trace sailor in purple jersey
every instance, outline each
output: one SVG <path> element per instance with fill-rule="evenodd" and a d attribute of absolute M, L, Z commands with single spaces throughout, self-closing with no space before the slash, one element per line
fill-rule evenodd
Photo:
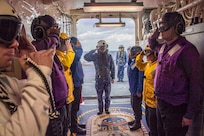
<path fill-rule="evenodd" d="M 159 122 L 158 123 L 160 136 L 168 135 L 169 136 L 177 135 L 178 136 L 185 136 L 187 132 L 188 126 L 192 124 L 192 120 L 196 113 L 200 108 L 202 96 L 203 84 L 203 79 L 201 70 L 201 66 L 200 57 L 198 52 L 196 48 L 193 44 L 186 40 L 186 38 L 180 35 L 185 31 L 185 22 L 181 14 L 177 12 L 166 12 L 162 17 L 158 24 L 158 28 L 152 35 L 148 40 L 151 48 L 158 51 L 158 64 L 156 69 L 155 82 L 155 93 L 158 99 L 158 105 L 157 110 Z M 163 40 L 164 40 L 163 44 L 159 44 L 157 40 L 159 33 Z"/>

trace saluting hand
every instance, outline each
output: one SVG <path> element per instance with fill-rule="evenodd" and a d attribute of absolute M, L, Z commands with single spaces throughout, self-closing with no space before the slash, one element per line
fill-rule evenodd
<path fill-rule="evenodd" d="M 159 28 L 157 28 L 150 37 L 152 39 L 157 39 L 158 38 L 160 33 L 158 29 Z"/>
<path fill-rule="evenodd" d="M 20 36 L 19 45 L 16 51 L 16 56 L 21 57 L 19 56 L 26 55 L 31 52 L 36 52 L 36 49 L 33 44 L 29 41 L 25 35 L 22 35 Z"/>
<path fill-rule="evenodd" d="M 145 55 L 145 51 L 143 49 L 140 53 L 141 56 L 144 56 Z"/>
<path fill-rule="evenodd" d="M 60 33 L 60 27 L 58 26 L 53 26 L 47 30 L 48 32 L 48 34 L 53 33 L 57 34 L 58 36 Z"/>

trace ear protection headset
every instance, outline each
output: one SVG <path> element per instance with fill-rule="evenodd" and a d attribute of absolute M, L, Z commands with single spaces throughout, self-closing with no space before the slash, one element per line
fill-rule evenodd
<path fill-rule="evenodd" d="M 173 12 L 174 16 L 174 19 L 172 20 L 175 24 L 175 32 L 178 34 L 182 34 L 185 30 L 185 22 L 181 14 L 177 12 Z"/>
<path fill-rule="evenodd" d="M 70 40 L 70 42 L 72 46 L 73 50 L 76 50 L 77 47 L 76 46 L 78 39 L 77 37 L 71 37 Z"/>
<path fill-rule="evenodd" d="M 168 12 L 164 14 L 162 18 L 162 21 L 167 23 L 168 28 L 172 27 L 173 25 L 175 29 L 175 31 L 177 34 L 182 34 L 185 30 L 185 22 L 181 14 L 177 12 Z"/>
<path fill-rule="evenodd" d="M 31 33 L 34 39 L 39 40 L 44 39 L 47 35 L 46 30 L 47 32 L 48 27 L 47 29 L 47 26 L 41 24 L 41 18 L 39 17 L 37 18 L 35 18 L 32 23 L 31 26 Z"/>
<path fill-rule="evenodd" d="M 130 52 L 130 56 L 131 58 L 135 58 L 142 50 L 143 49 L 139 46 L 133 46 L 132 48 L 131 46 Z"/>
<path fill-rule="evenodd" d="M 181 34 L 185 31 L 185 27 L 184 23 L 180 22 L 178 22 L 175 27 L 175 30 L 177 34 Z"/>

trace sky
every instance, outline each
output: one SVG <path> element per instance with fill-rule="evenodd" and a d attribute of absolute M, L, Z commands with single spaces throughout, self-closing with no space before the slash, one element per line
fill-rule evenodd
<path fill-rule="evenodd" d="M 136 45 L 135 44 L 135 25 L 133 20 L 128 18 L 122 18 L 122 22 L 124 22 L 126 23 L 125 27 L 96 27 L 95 24 L 96 23 L 100 21 L 97 19 L 81 19 L 78 21 L 77 22 L 77 36 L 81 43 L 84 51 L 88 51 L 94 49 L 95 49 L 96 46 L 98 41 L 100 40 L 104 40 L 107 42 L 109 51 L 117 51 L 119 46 L 122 45 L 125 47 L 125 51 L 128 47 Z M 102 19 L 102 22 L 119 22 L 119 21 L 118 17 L 117 19 Z"/>

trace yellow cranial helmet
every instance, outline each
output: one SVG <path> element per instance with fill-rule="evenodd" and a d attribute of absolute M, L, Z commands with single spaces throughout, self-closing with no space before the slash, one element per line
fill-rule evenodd
<path fill-rule="evenodd" d="M 69 38 L 68 34 L 64 33 L 60 33 L 60 39 L 64 40 L 69 39 Z"/>
<path fill-rule="evenodd" d="M 144 50 L 144 54 L 147 56 L 153 55 L 156 56 L 156 52 L 151 49 L 149 45 L 146 45 L 145 49 Z"/>
<path fill-rule="evenodd" d="M 148 45 L 146 45 L 145 50 L 151 50 L 150 46 Z"/>

